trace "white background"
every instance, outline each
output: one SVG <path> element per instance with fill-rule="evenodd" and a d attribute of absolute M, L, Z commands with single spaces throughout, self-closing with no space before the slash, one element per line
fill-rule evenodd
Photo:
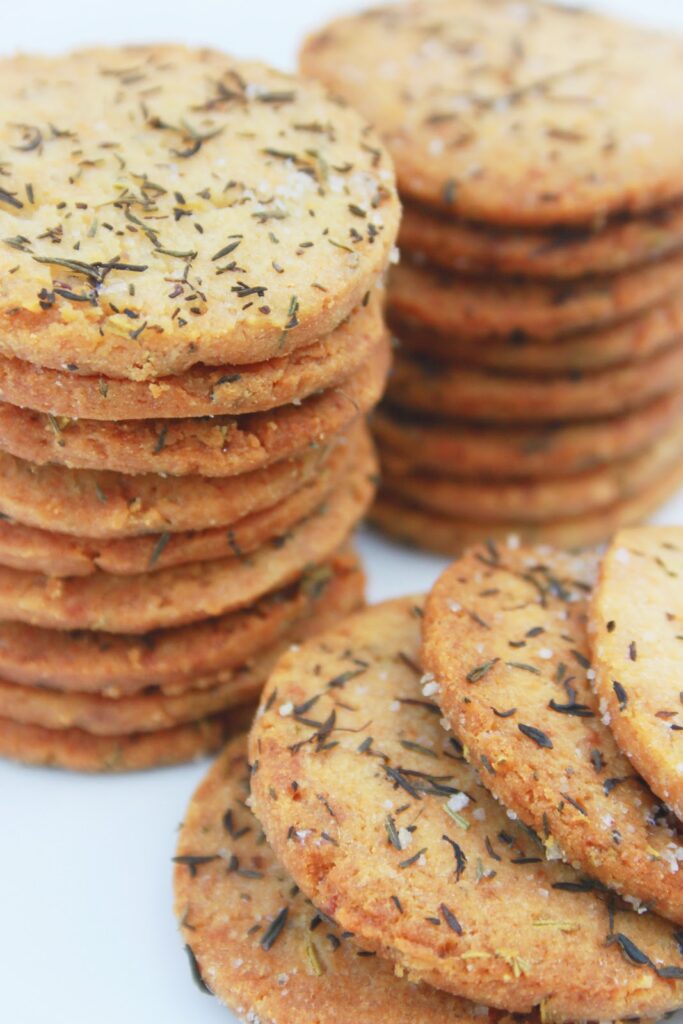
<path fill-rule="evenodd" d="M 193 789 L 206 769 L 204 764 L 113 778 L 79 776 L 0 763 L 0 1022 L 6 1024 L 231 1024 L 235 1019 L 216 1002 L 194 989 L 171 913 L 171 863 L 176 830 Z M 294 68 L 296 48 L 303 35 L 333 15 L 358 5 L 335 0 L 127 0 L 104 4 L 89 0 L 11 0 L 0 0 L 0 52 L 60 50 L 82 44 L 164 40 L 209 44 L 241 56 L 255 56 L 282 68 Z M 362 543 L 370 579 L 370 596 L 373 600 L 427 588 L 444 562 L 415 554 L 365 536 Z M 602 7 L 661 25 L 683 27 L 683 0 L 603 0 Z M 683 494 L 658 516 L 661 522 L 683 523 Z"/>

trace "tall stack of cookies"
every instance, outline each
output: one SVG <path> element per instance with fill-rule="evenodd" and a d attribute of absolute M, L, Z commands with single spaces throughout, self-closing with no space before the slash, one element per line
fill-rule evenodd
<path fill-rule="evenodd" d="M 372 499 L 375 465 L 364 417 L 382 395 L 390 347 L 382 317 L 382 279 L 397 232 L 398 204 L 388 157 L 356 113 L 327 98 L 323 90 L 256 65 L 178 46 L 80 52 L 60 59 L 19 57 L 0 64 L 4 111 L 0 135 L 0 711 L 0 753 L 23 760 L 83 769 L 126 769 L 180 761 L 214 748 L 257 694 L 279 652 L 362 602 L 364 577 L 348 538 Z"/>
<path fill-rule="evenodd" d="M 397 343 L 396 365 L 385 404 L 375 421 L 385 481 L 373 517 L 389 534 L 450 553 L 479 538 L 516 533 L 528 540 L 583 546 L 603 539 L 620 525 L 640 520 L 666 499 L 683 480 L 683 109 L 676 99 L 683 86 L 683 43 L 679 38 L 651 33 L 588 12 L 526 0 L 420 0 L 405 5 L 387 6 L 335 23 L 306 42 L 301 66 L 363 111 L 381 132 L 395 160 L 405 211 L 400 240 L 402 259 L 389 284 L 389 318 Z"/>

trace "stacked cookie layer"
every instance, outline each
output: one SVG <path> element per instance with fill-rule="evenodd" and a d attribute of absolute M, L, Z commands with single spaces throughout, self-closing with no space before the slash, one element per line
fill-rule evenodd
<path fill-rule="evenodd" d="M 683 114 L 670 99 L 683 85 L 683 42 L 584 12 L 536 3 L 420 0 L 334 23 L 304 46 L 301 65 L 363 111 L 384 135 L 396 164 L 405 210 L 400 239 L 403 260 L 390 277 L 389 317 L 399 348 L 386 403 L 375 423 L 385 483 L 373 517 L 387 532 L 448 553 L 479 538 L 516 532 L 525 538 L 578 546 L 601 540 L 621 524 L 644 518 L 680 484 L 683 447 Z M 380 49 L 392 56 L 377 62 Z"/>
<path fill-rule="evenodd" d="M 361 603 L 364 577 L 348 539 L 372 498 L 375 463 L 364 420 L 383 390 L 390 352 L 382 315 L 381 281 L 397 230 L 398 207 L 387 157 L 357 115 L 328 100 L 322 90 L 255 65 L 238 63 L 216 53 L 149 47 L 85 52 L 58 59 L 16 58 L 0 65 L 7 112 L 1 133 L 3 150 L 0 263 L 0 752 L 18 759 L 90 770 L 135 768 L 183 760 L 214 748 L 256 695 L 281 651 Z"/>

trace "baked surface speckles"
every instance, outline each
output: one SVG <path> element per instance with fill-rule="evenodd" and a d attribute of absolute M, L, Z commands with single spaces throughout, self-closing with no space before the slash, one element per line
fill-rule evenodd
<path fill-rule="evenodd" d="M 634 774 L 602 718 L 592 689 L 588 629 L 589 600 L 598 570 L 596 555 L 570 556 L 547 549 L 489 543 L 471 548 L 442 574 L 426 601 L 421 661 L 439 686 L 435 698 L 487 788 L 540 837 L 549 857 L 562 857 L 602 883 L 683 924 L 683 889 L 679 875 L 683 845 L 667 811 Z"/>
<path fill-rule="evenodd" d="M 396 161 L 400 189 L 407 196 L 463 218 L 521 226 L 588 224 L 618 211 L 644 211 L 683 194 L 683 113 L 677 98 L 683 87 L 683 44 L 675 34 L 658 34 L 566 6 L 503 0 L 421 0 L 403 5 L 388 5 L 334 22 L 306 41 L 301 56 L 302 68 L 359 108 L 380 131 Z"/>
<path fill-rule="evenodd" d="M 622 531 L 615 536 L 605 556 L 592 605 L 590 640 L 596 673 L 594 686 L 602 708 L 620 747 L 657 794 L 683 819 L 683 704 L 681 680 L 683 665 L 683 530 L 679 527 L 644 527 Z"/>
<path fill-rule="evenodd" d="M 674 926 L 651 914 L 639 915 L 617 903 L 612 927 L 608 907 L 597 892 L 585 891 L 578 875 L 564 864 L 542 860 L 542 847 L 500 808 L 465 761 L 452 734 L 444 730 L 429 682 L 421 684 L 419 600 L 407 598 L 368 609 L 283 657 L 268 683 L 250 737 L 253 807 L 277 856 L 306 895 L 363 946 L 395 960 L 408 977 L 419 978 L 471 998 L 524 1013 L 541 1003 L 545 1020 L 586 1019 L 661 1012 L 681 1003 L 683 981 L 659 975 L 651 966 L 636 966 L 626 953 L 631 943 L 653 962 L 683 978 L 683 957 L 673 937 Z"/>
<path fill-rule="evenodd" d="M 0 141 L 4 153 L 0 219 L 0 351 L 42 365 L 141 380 L 181 372 L 198 363 L 217 365 L 261 361 L 293 350 L 334 329 L 357 306 L 385 268 L 396 234 L 399 211 L 389 159 L 379 142 L 354 111 L 330 100 L 321 88 L 255 64 L 236 61 L 214 51 L 168 46 L 85 50 L 61 57 L 17 56 L 0 63 L 0 86 L 4 99 Z"/>

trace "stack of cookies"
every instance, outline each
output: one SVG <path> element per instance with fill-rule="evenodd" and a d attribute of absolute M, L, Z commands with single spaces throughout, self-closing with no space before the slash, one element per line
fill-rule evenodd
<path fill-rule="evenodd" d="M 397 233 L 398 205 L 388 158 L 359 116 L 327 98 L 323 90 L 256 65 L 177 46 L 82 52 L 60 59 L 19 57 L 0 64 L 3 104 L 0 204 L 0 752 L 16 759 L 88 770 L 136 768 L 184 760 L 216 747 L 255 697 L 280 651 L 362 603 L 363 574 L 348 539 L 372 499 L 375 463 L 364 417 L 382 395 L 390 350 L 382 315 L 382 279 Z"/>
<path fill-rule="evenodd" d="M 385 483 L 373 519 L 390 534 L 449 553 L 483 536 L 519 536 L 574 546 L 600 541 L 621 524 L 640 520 L 670 495 L 683 479 L 683 111 L 676 98 L 683 87 L 683 42 L 565 6 L 503 0 L 418 0 L 338 21 L 306 43 L 301 66 L 365 113 L 380 131 L 395 160 L 405 211 L 400 238 L 402 261 L 389 282 L 389 320 L 398 342 L 395 372 L 376 426 Z"/>
<path fill-rule="evenodd" d="M 595 593 L 597 559 L 506 543 L 475 546 L 445 572 L 428 598 L 403 598 L 362 611 L 281 658 L 266 687 L 251 735 L 233 740 L 196 793 L 181 831 L 176 860 L 176 911 L 197 981 L 248 1020 L 342 1024 L 376 1020 L 408 1024 L 497 1020 L 506 1012 L 521 1020 L 557 1022 L 656 1017 L 683 1006 L 683 889 L 679 883 L 683 852 L 681 811 L 680 690 L 682 598 L 674 577 L 683 571 L 683 530 L 624 532 L 608 555 Z M 648 621 L 631 599 L 635 579 L 647 584 Z"/>

